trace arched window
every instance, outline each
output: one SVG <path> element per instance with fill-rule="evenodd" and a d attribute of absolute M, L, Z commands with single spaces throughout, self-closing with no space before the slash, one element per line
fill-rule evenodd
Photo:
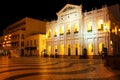
<path fill-rule="evenodd" d="M 101 19 L 99 19 L 97 23 L 98 29 L 99 30 L 103 30 L 103 20 Z"/>
<path fill-rule="evenodd" d="M 48 37 L 51 37 L 51 30 L 49 30 L 48 33 Z"/>
<path fill-rule="evenodd" d="M 64 26 L 60 26 L 60 35 L 63 35 L 64 33 Z"/>
<path fill-rule="evenodd" d="M 79 27 L 78 23 L 75 23 L 74 26 L 74 33 L 78 33 L 79 31 Z"/>
<path fill-rule="evenodd" d="M 90 32 L 92 31 L 92 22 L 90 20 L 87 24 L 87 31 Z"/>
<path fill-rule="evenodd" d="M 71 25 L 69 24 L 68 23 L 66 28 L 68 28 L 66 30 L 67 34 L 70 34 L 71 30 Z"/>
<path fill-rule="evenodd" d="M 55 29 L 54 32 L 54 37 L 56 37 L 58 32 L 57 33 L 57 29 Z"/>

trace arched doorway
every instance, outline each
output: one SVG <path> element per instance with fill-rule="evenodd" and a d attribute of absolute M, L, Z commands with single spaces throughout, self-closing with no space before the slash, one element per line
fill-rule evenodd
<path fill-rule="evenodd" d="M 72 55 L 71 54 L 70 45 L 68 45 L 68 56 Z"/>
<path fill-rule="evenodd" d="M 100 56 L 102 53 L 102 51 L 104 47 L 104 45 L 101 41 L 99 44 L 99 50 Z"/>
<path fill-rule="evenodd" d="M 75 55 L 78 56 L 78 51 L 79 47 L 78 44 L 75 44 Z"/>
<path fill-rule="evenodd" d="M 54 54 L 57 55 L 58 53 L 58 51 L 57 44 L 54 48 Z"/>
<path fill-rule="evenodd" d="M 51 46 L 49 46 L 48 49 L 48 55 L 52 54 L 51 53 Z"/>
<path fill-rule="evenodd" d="M 60 47 L 60 55 L 64 55 L 64 44 L 61 44 Z"/>
<path fill-rule="evenodd" d="M 88 46 L 88 55 L 93 55 L 93 44 L 91 42 Z"/>

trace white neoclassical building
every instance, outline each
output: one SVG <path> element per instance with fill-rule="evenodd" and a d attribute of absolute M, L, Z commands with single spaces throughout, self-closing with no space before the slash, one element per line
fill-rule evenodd
<path fill-rule="evenodd" d="M 61 56 L 62 57 L 66 57 L 68 56 L 73 57 L 77 57 L 82 54 L 83 49 L 86 48 L 90 57 L 96 57 L 98 56 L 98 52 L 101 52 L 104 46 L 105 47 L 106 47 L 108 51 L 109 55 L 113 55 L 115 51 L 116 55 L 118 53 L 120 49 L 119 45 L 120 45 L 119 39 L 120 21 L 119 9 L 119 5 L 107 6 L 103 6 L 103 7 L 99 9 L 95 9 L 88 12 L 83 12 L 82 9 L 82 5 L 80 5 L 66 4 L 57 14 L 57 20 L 47 22 L 46 31 L 46 38 L 47 36 L 46 43 L 46 48 L 47 52 L 49 55 L 53 54 L 53 55 L 57 54 Z"/>

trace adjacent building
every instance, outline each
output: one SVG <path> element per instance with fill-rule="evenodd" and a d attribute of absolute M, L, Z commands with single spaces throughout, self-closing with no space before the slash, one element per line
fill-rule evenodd
<path fill-rule="evenodd" d="M 25 48 L 28 46 L 24 45 L 28 43 L 24 43 L 28 41 L 26 38 L 30 36 L 30 35 L 37 34 L 44 34 L 45 36 L 46 30 L 46 22 L 31 18 L 27 17 L 24 18 L 16 22 L 11 25 L 8 26 L 3 32 L 3 45 L 2 43 L 3 49 L 7 51 L 8 50 L 13 50 L 22 55 L 24 54 L 28 54 L 30 53 L 25 53 L 26 51 L 24 50 L 28 50 Z M 27 41 L 25 41 L 26 39 Z"/>
<path fill-rule="evenodd" d="M 46 35 L 44 34 L 34 34 L 32 35 L 31 35 L 25 38 L 25 44 L 26 42 L 25 47 L 25 54 L 23 55 L 27 55 L 28 57 L 28 55 L 37 56 L 41 56 L 41 58 L 44 54 L 44 50 L 46 49 Z"/>

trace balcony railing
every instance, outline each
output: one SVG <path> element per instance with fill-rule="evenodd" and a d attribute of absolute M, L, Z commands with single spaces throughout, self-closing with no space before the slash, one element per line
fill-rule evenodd
<path fill-rule="evenodd" d="M 87 32 L 92 32 L 92 30 L 87 30 Z"/>
<path fill-rule="evenodd" d="M 51 35 L 47 36 L 50 37 L 51 37 Z"/>
<path fill-rule="evenodd" d="M 65 33 L 68 34 L 70 34 L 70 32 Z"/>
<path fill-rule="evenodd" d="M 64 35 L 64 33 L 60 33 L 60 37 L 62 35 Z"/>
<path fill-rule="evenodd" d="M 79 32 L 80 31 L 74 31 L 75 34 Z"/>
<path fill-rule="evenodd" d="M 54 35 L 54 37 L 57 37 L 57 35 Z"/>

